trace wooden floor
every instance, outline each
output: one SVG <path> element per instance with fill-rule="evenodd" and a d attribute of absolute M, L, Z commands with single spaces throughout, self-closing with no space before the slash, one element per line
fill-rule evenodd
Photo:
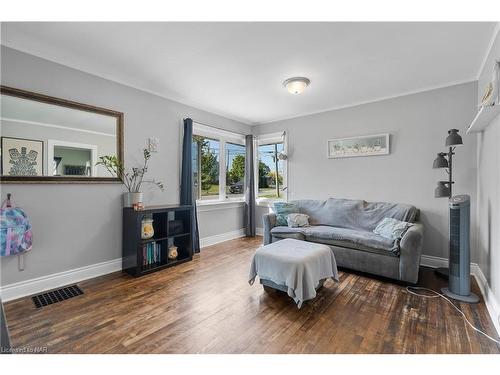
<path fill-rule="evenodd" d="M 261 237 L 253 239 L 243 238 L 205 248 L 193 261 L 140 278 L 134 278 L 120 273 L 116 273 L 79 283 L 85 291 L 84 295 L 37 310 L 28 297 L 5 304 L 13 347 L 46 347 L 49 353 L 500 353 L 500 347 L 468 328 L 461 317 L 442 299 L 424 299 L 408 294 L 403 285 L 341 270 L 339 283 L 328 280 L 314 301 L 306 303 L 299 311 L 287 295 L 277 292 L 266 293 L 260 284 L 248 285 L 247 278 L 251 257 L 261 242 Z M 460 304 L 472 322 L 491 335 L 497 337 L 483 301 L 476 305 Z M 421 284 L 436 289 L 444 283 L 429 269 L 421 269 Z M 473 290 L 479 292 L 474 281 Z"/>

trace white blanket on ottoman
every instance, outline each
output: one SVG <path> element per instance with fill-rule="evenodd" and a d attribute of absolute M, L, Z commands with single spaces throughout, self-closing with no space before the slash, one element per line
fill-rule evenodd
<path fill-rule="evenodd" d="M 257 275 L 262 279 L 270 280 L 276 284 L 286 286 L 288 290 L 288 295 L 293 298 L 299 309 L 304 301 L 315 298 L 316 294 L 316 289 L 319 285 L 320 280 L 328 278 L 332 278 L 338 282 L 338 273 L 333 251 L 326 245 L 308 242 L 292 239 L 284 239 L 277 242 L 269 244 L 258 249 L 253 258 L 250 270 L 249 281 L 250 285 L 253 284 Z"/>

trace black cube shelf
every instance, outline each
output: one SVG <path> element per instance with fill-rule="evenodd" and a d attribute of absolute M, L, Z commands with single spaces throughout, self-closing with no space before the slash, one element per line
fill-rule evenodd
<path fill-rule="evenodd" d="M 191 227 L 192 211 L 192 206 L 180 205 L 170 205 L 166 206 L 152 206 L 140 211 L 136 211 L 132 208 L 123 208 L 123 245 L 122 270 L 130 275 L 139 276 L 192 260 L 193 256 Z M 146 240 L 141 239 L 141 227 L 143 218 L 153 218 L 154 237 Z M 174 260 L 167 258 L 168 248 L 173 245 L 178 248 L 178 257 Z M 154 259 L 149 258 L 146 249 L 157 248 Z"/>

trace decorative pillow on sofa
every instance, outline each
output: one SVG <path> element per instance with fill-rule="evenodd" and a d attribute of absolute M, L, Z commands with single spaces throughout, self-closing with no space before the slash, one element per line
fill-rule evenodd
<path fill-rule="evenodd" d="M 300 208 L 299 210 L 298 206 L 293 203 L 281 202 L 275 202 L 274 205 L 274 211 L 276 215 L 276 225 L 279 226 L 287 226 L 288 224 L 287 220 L 287 216 L 292 213 L 300 213 Z"/>
<path fill-rule="evenodd" d="M 302 227 L 309 226 L 309 216 L 305 214 L 297 213 L 287 214 L 287 221 L 288 227 L 294 228 L 298 227 Z"/>
<path fill-rule="evenodd" d="M 377 226 L 373 231 L 374 233 L 386 238 L 394 240 L 401 238 L 406 231 L 413 224 L 406 222 L 402 221 L 392 218 L 384 218 Z"/>

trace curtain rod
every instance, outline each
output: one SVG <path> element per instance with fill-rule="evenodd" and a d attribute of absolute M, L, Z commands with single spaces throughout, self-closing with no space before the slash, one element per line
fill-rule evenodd
<path fill-rule="evenodd" d="M 208 124 L 196 120 L 192 118 L 190 119 L 195 123 L 213 128 L 219 130 L 237 134 L 240 135 L 245 136 L 245 134 L 238 133 L 233 131 L 222 128 Z M 287 135 L 286 134 L 286 130 L 285 130 L 281 132 L 282 135 L 283 136 Z M 251 134 L 255 137 L 258 137 L 258 135 Z M 276 133 L 280 133 L 280 132 L 276 132 Z M 186 119 L 185 117 L 184 120 Z M 267 134 L 262 134 L 265 135 Z"/>
<path fill-rule="evenodd" d="M 240 135 L 245 136 L 245 134 L 238 133 L 230 130 L 219 127 L 204 123 L 200 121 L 194 120 L 196 119 L 191 118 L 193 122 L 194 123 L 195 123 L 206 126 L 219 130 L 227 132 L 234 133 Z"/>

